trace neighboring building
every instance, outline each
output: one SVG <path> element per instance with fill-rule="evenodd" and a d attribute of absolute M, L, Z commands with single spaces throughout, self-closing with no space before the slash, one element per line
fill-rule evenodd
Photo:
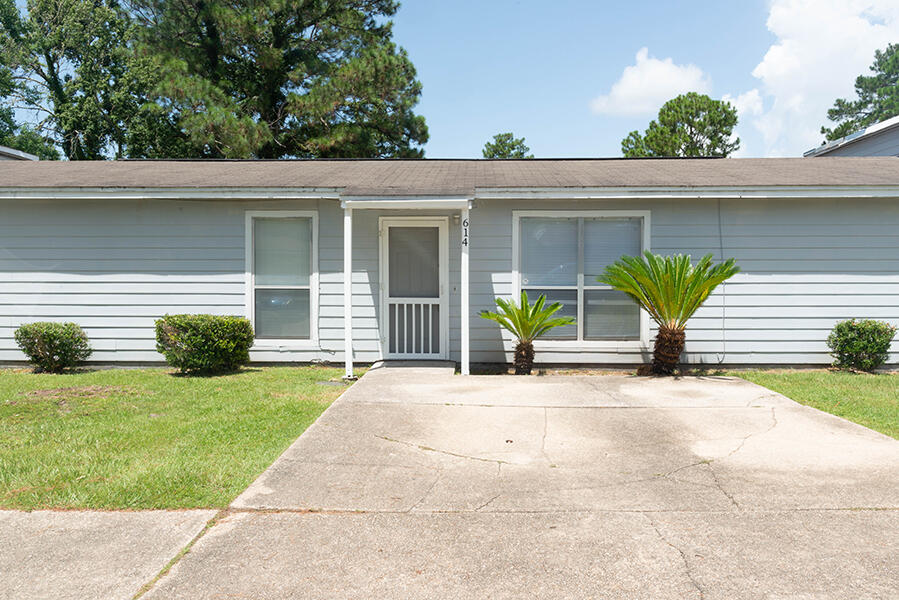
<path fill-rule="evenodd" d="M 834 141 L 828 142 L 804 153 L 804 157 L 835 156 L 899 156 L 899 115 L 866 128 Z"/>
<path fill-rule="evenodd" d="M 0 145 L 0 160 L 16 160 L 35 161 L 40 160 L 38 156 L 24 152 L 8 147 Z"/>
<path fill-rule="evenodd" d="M 409 160 L 31 162 L 0 163 L 0 361 L 24 360 L 12 337 L 17 325 L 38 320 L 71 320 L 83 325 L 93 342 L 95 362 L 161 362 L 155 349 L 153 320 L 167 313 L 246 314 L 253 322 L 258 337 L 251 357 L 257 361 L 373 361 L 383 358 L 449 359 L 464 364 L 509 361 L 514 344 L 508 334 L 477 313 L 494 307 L 495 297 L 517 297 L 521 288 L 561 302 L 579 322 L 536 344 L 539 363 L 639 363 L 649 359 L 654 331 L 648 318 L 625 296 L 595 283 L 595 277 L 618 256 L 642 251 L 735 257 L 743 272 L 718 289 L 690 322 L 684 360 L 696 364 L 824 364 L 831 361 L 824 341 L 836 321 L 852 317 L 885 319 L 899 326 L 899 158 L 824 158 L 820 159 Z"/>

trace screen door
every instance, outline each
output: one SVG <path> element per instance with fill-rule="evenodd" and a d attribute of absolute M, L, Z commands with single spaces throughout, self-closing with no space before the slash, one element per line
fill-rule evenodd
<path fill-rule="evenodd" d="M 446 221 L 430 219 L 383 219 L 381 232 L 383 289 L 382 343 L 385 358 L 420 359 L 443 359 L 446 355 L 447 320 L 445 295 L 446 285 Z"/>

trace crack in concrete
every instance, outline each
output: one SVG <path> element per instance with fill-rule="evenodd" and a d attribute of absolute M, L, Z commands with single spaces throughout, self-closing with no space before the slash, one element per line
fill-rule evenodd
<path fill-rule="evenodd" d="M 751 433 L 742 438 L 737 446 L 726 455 L 718 459 L 705 459 L 676 468 L 661 475 L 660 478 L 667 478 L 681 471 L 699 466 L 705 465 L 708 469 L 715 483 L 715 486 L 704 486 L 718 489 L 732 503 L 735 508 L 742 510 L 742 508 L 733 495 L 724 488 L 712 464 L 717 460 L 730 457 L 742 450 L 749 439 L 756 436 L 766 434 L 772 431 L 778 424 L 775 407 L 770 407 L 772 422 L 770 426 L 764 430 Z M 696 485 L 705 485 L 695 482 L 689 482 L 680 479 L 674 478 L 674 480 L 680 483 L 692 483 Z"/>
<path fill-rule="evenodd" d="M 418 508 L 434 490 L 441 478 L 443 470 L 441 466 L 438 466 L 435 476 L 434 480 L 424 493 L 422 495 L 420 499 L 411 506 L 406 512 L 411 512 Z"/>
<path fill-rule="evenodd" d="M 681 471 L 708 463 L 712 459 L 704 459 L 697 462 L 682 466 L 675 469 L 667 472 L 658 477 L 666 478 L 672 475 Z"/>
<path fill-rule="evenodd" d="M 739 510 L 741 507 L 739 504 L 731 494 L 725 490 L 720 481 L 716 472 L 712 467 L 712 461 L 709 461 L 704 464 L 706 464 L 712 476 L 714 481 L 717 488 L 723 495 L 727 497 L 730 502 Z"/>
<path fill-rule="evenodd" d="M 492 497 L 482 504 L 474 509 L 474 512 L 478 512 L 485 508 L 492 503 L 502 495 L 502 493 L 498 493 Z"/>
<path fill-rule="evenodd" d="M 764 401 L 768 399 L 780 399 L 784 397 L 780 394 L 776 393 L 766 393 L 751 399 L 746 403 L 744 407 L 748 408 L 752 407 L 753 403 Z"/>
<path fill-rule="evenodd" d="M 598 383 L 600 382 L 590 379 L 586 380 L 594 392 L 606 397 L 606 398 L 612 402 L 622 402 L 623 400 L 610 392 Z"/>
<path fill-rule="evenodd" d="M 778 425 L 778 421 L 776 417 L 775 407 L 770 407 L 772 420 L 772 424 L 768 428 L 763 431 L 751 433 L 743 438 L 735 448 L 727 454 L 724 458 L 731 457 L 743 448 L 748 440 L 753 437 L 769 433 Z"/>
<path fill-rule="evenodd" d="M 544 408 L 544 423 L 540 449 L 541 454 L 550 466 L 552 466 L 552 462 L 548 456 L 545 449 L 548 429 L 548 408 Z"/>
<path fill-rule="evenodd" d="M 195 536 L 163 567 L 155 577 L 148 581 L 132 596 L 132 600 L 137 600 L 154 588 L 159 581 L 169 574 L 172 569 L 189 553 L 195 544 L 223 519 L 231 512 L 227 509 L 221 509 L 210 519 L 207 522 L 201 531 Z"/>
<path fill-rule="evenodd" d="M 393 443 L 404 445 L 410 447 L 426 452 L 430 452 L 473 461 L 502 464 L 513 464 L 499 459 L 491 459 L 480 457 L 461 454 L 433 448 L 428 446 L 417 444 L 380 435 L 375 435 L 374 437 Z"/>
<path fill-rule="evenodd" d="M 659 538 L 666 544 L 678 552 L 684 565 L 685 572 L 688 578 L 697 592 L 700 600 L 704 600 L 705 596 L 705 592 L 693 573 L 693 571 L 685 551 L 671 542 L 662 532 L 658 525 L 647 512 L 642 513 L 647 519 Z"/>
<path fill-rule="evenodd" d="M 671 478 L 678 483 L 695 485 L 712 489 L 716 489 L 722 493 L 731 503 L 735 508 L 740 509 L 742 508 L 736 500 L 723 486 L 716 472 L 712 466 L 714 459 L 705 459 L 700 461 L 683 466 L 663 474 L 657 478 L 668 478 L 672 475 L 681 471 L 703 465 L 707 467 L 714 481 L 714 485 L 709 485 L 697 482 L 693 482 L 676 478 Z"/>

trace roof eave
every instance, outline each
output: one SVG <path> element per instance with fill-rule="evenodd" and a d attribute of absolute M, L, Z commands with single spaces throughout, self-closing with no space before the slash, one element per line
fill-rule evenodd
<path fill-rule="evenodd" d="M 673 199 L 786 198 L 899 198 L 899 185 L 851 185 L 773 186 L 753 186 L 654 186 L 632 187 L 611 186 L 595 187 L 574 186 L 568 187 L 514 187 L 476 188 L 472 194 L 419 194 L 398 196 L 393 194 L 368 194 L 364 196 L 345 194 L 342 188 L 304 188 L 166 187 L 93 187 L 63 188 L 41 187 L 0 187 L 0 198 L 28 200 L 67 199 L 77 200 L 92 199 L 120 200 L 137 199 L 204 200 L 287 200 L 296 199 L 373 200 L 405 202 L 413 201 L 424 203 L 432 202 L 436 205 L 449 199 Z"/>
<path fill-rule="evenodd" d="M 0 146 L 0 156 L 5 156 L 12 160 L 35 161 L 39 161 L 39 156 L 25 152 L 4 146 Z"/>
<path fill-rule="evenodd" d="M 850 197 L 854 198 L 877 197 L 899 197 L 899 185 L 834 186 L 830 185 L 810 186 L 704 186 L 700 187 L 680 186 L 610 187 L 536 188 L 477 188 L 474 198 L 481 199 L 602 199 L 654 198 L 658 199 L 673 198 L 709 198 L 716 199 L 739 198 L 819 198 Z"/>
<path fill-rule="evenodd" d="M 25 199 L 41 200 L 46 199 L 108 199 L 115 200 L 138 199 L 186 199 L 209 200 L 274 200 L 339 198 L 343 188 L 285 187 L 198 187 L 4 187 L 0 187 L 0 198 Z"/>

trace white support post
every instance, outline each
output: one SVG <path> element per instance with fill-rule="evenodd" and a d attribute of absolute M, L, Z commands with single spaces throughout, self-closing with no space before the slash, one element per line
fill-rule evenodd
<path fill-rule="evenodd" d="M 461 375 L 470 375 L 470 364 L 469 360 L 470 348 L 470 326 L 469 277 L 470 220 L 468 207 L 462 208 L 461 219 L 461 262 L 460 266 L 461 274 Z"/>
<path fill-rule="evenodd" d="M 344 207 L 344 227 L 343 231 L 344 239 L 344 336 L 345 369 L 345 379 L 351 380 L 355 379 L 353 369 L 352 311 L 352 208 Z"/>

